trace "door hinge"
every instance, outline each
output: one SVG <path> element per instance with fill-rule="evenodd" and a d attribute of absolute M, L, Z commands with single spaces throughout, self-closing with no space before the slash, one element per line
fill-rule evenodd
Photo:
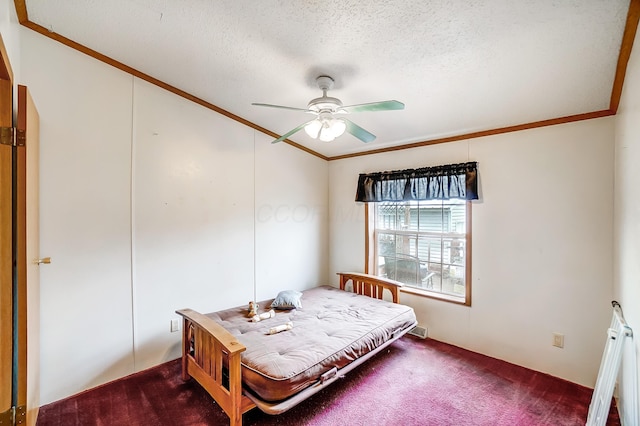
<path fill-rule="evenodd" d="M 15 407 L 10 407 L 7 411 L 0 413 L 0 425 L 3 426 L 14 426 L 15 414 Z"/>
<path fill-rule="evenodd" d="M 26 406 L 22 405 L 21 406 L 17 406 L 15 409 L 14 420 L 14 425 L 22 425 L 26 424 Z"/>
<path fill-rule="evenodd" d="M 14 127 L 0 127 L 0 144 L 4 145 L 17 146 L 25 146 L 26 138 L 26 134 L 25 130 L 13 128 Z"/>
<path fill-rule="evenodd" d="M 11 426 L 22 425 L 26 424 L 26 408 L 24 405 L 17 407 L 13 406 L 6 411 L 0 414 L 0 426 Z"/>

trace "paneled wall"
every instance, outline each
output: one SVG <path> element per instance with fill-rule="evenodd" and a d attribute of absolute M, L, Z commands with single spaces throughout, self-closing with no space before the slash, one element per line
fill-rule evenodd
<path fill-rule="evenodd" d="M 271 138 L 227 118 L 24 29 L 21 33 L 23 81 L 29 88 L 41 114 L 41 252 L 52 257 L 52 264 L 42 268 L 42 343 L 42 404 L 46 403 L 180 356 L 180 333 L 170 331 L 171 320 L 177 318 L 174 310 L 189 307 L 206 312 L 243 304 L 254 298 L 268 299 L 284 288 L 301 289 L 332 282 L 328 274 L 328 177 L 328 163 L 285 144 L 270 145 Z"/>
<path fill-rule="evenodd" d="M 163 351 L 177 343 L 172 335 L 165 332 L 176 307 L 190 307 L 202 311 L 210 311 L 246 303 L 253 294 L 253 227 L 254 205 L 253 130 L 137 79 L 134 83 L 133 217 L 133 265 L 136 367 L 154 365 L 168 358 Z M 193 294 L 199 294 L 197 306 L 192 306 Z M 174 357 L 180 353 L 177 347 L 170 350 Z"/>
<path fill-rule="evenodd" d="M 52 257 L 52 263 L 41 269 L 41 404 L 78 392 L 85 388 L 134 371 L 131 272 L 131 160 L 132 78 L 98 62 L 89 60 L 81 54 L 61 47 L 27 30 L 21 30 L 22 83 L 28 86 L 41 117 L 40 169 L 40 215 L 41 255 Z"/>
<path fill-rule="evenodd" d="M 588 386 L 594 386 L 604 343 L 603 336 L 610 320 L 610 302 L 612 294 L 613 154 L 614 118 L 605 118 L 377 155 L 330 162 L 331 272 L 346 269 L 361 270 L 364 266 L 364 205 L 354 202 L 358 174 L 362 173 L 472 161 L 478 162 L 481 199 L 472 205 L 472 307 L 466 307 L 402 293 L 401 300 L 415 307 L 420 324 L 426 327 L 431 337 Z M 552 346 L 552 332 L 565 333 L 565 345 L 563 350 Z"/>
<path fill-rule="evenodd" d="M 212 310 L 270 297 L 283 288 L 301 289 L 335 281 L 335 271 L 364 269 L 364 206 L 353 201 L 358 173 L 478 160 L 482 198 L 473 205 L 473 273 L 472 307 L 465 307 L 403 294 L 401 300 L 413 306 L 432 337 L 589 386 L 594 385 L 610 314 L 613 269 L 614 140 L 617 134 L 617 187 L 637 187 L 634 163 L 637 109 L 626 87 L 637 87 L 639 69 L 630 65 L 620 117 L 612 117 L 327 163 L 284 144 L 270 145 L 270 138 L 24 29 L 20 29 L 20 83 L 28 85 L 41 115 L 41 253 L 54 259 L 41 270 L 42 404 L 179 356 L 179 333 L 170 333 L 169 323 L 178 307 Z M 637 298 L 633 241 L 637 208 L 618 188 L 616 292 L 632 321 L 638 313 L 630 307 Z M 553 331 L 565 334 L 564 350 L 551 346 Z"/>
<path fill-rule="evenodd" d="M 634 345 L 626 345 L 619 381 L 619 402 L 623 424 L 630 425 L 634 422 L 631 416 L 633 404 L 640 414 L 640 394 L 633 400 L 633 382 L 640 383 L 640 338 L 640 292 L 640 199 L 637 194 L 640 183 L 640 122 L 640 31 L 636 36 L 634 47 L 628 66 L 619 111 L 616 117 L 616 162 L 615 223 L 614 274 L 615 292 L 614 299 L 620 302 L 627 322 L 634 331 Z M 636 364 L 631 363 L 634 359 L 633 352 L 635 352 Z"/>

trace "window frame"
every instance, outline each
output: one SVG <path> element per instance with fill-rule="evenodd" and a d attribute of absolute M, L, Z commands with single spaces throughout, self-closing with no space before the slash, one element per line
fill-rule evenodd
<path fill-rule="evenodd" d="M 406 286 L 401 287 L 400 291 L 406 293 L 428 298 L 466 306 L 471 306 L 472 274 L 472 202 L 468 200 L 465 203 L 466 212 L 465 253 L 465 297 L 459 297 L 432 291 Z M 375 214 L 375 208 L 367 203 L 365 203 L 365 272 L 374 275 L 378 275 L 375 270 L 375 261 L 374 257 L 376 252 L 374 235 L 376 219 Z"/>

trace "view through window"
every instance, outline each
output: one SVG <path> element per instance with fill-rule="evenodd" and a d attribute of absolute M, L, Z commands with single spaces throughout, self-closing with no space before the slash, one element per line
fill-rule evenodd
<path fill-rule="evenodd" d="M 422 291 L 427 295 L 467 304 L 469 304 L 467 275 L 469 230 L 467 218 L 470 208 L 470 203 L 463 200 L 446 200 L 415 201 L 397 202 L 383 202 L 374 204 L 374 265 L 376 274 L 402 282 L 408 287 Z"/>

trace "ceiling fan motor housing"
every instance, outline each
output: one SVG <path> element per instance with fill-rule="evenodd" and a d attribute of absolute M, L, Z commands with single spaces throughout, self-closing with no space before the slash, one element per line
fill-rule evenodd
<path fill-rule="evenodd" d="M 323 112 L 329 112 L 334 113 L 342 107 L 342 103 L 339 99 L 331 97 L 323 96 L 324 97 L 317 98 L 310 101 L 308 105 L 308 109 L 318 113 Z"/>
<path fill-rule="evenodd" d="M 328 76 L 320 76 L 316 78 L 317 86 L 323 91 L 323 96 L 318 98 L 312 99 L 308 104 L 308 109 L 317 113 L 324 112 L 336 113 L 342 106 L 342 102 L 336 98 L 327 96 L 327 91 L 332 89 L 334 85 L 334 79 Z"/>
<path fill-rule="evenodd" d="M 316 82 L 318 86 L 321 90 L 326 91 L 331 90 L 334 86 L 334 79 L 329 76 L 320 76 L 316 78 Z"/>

